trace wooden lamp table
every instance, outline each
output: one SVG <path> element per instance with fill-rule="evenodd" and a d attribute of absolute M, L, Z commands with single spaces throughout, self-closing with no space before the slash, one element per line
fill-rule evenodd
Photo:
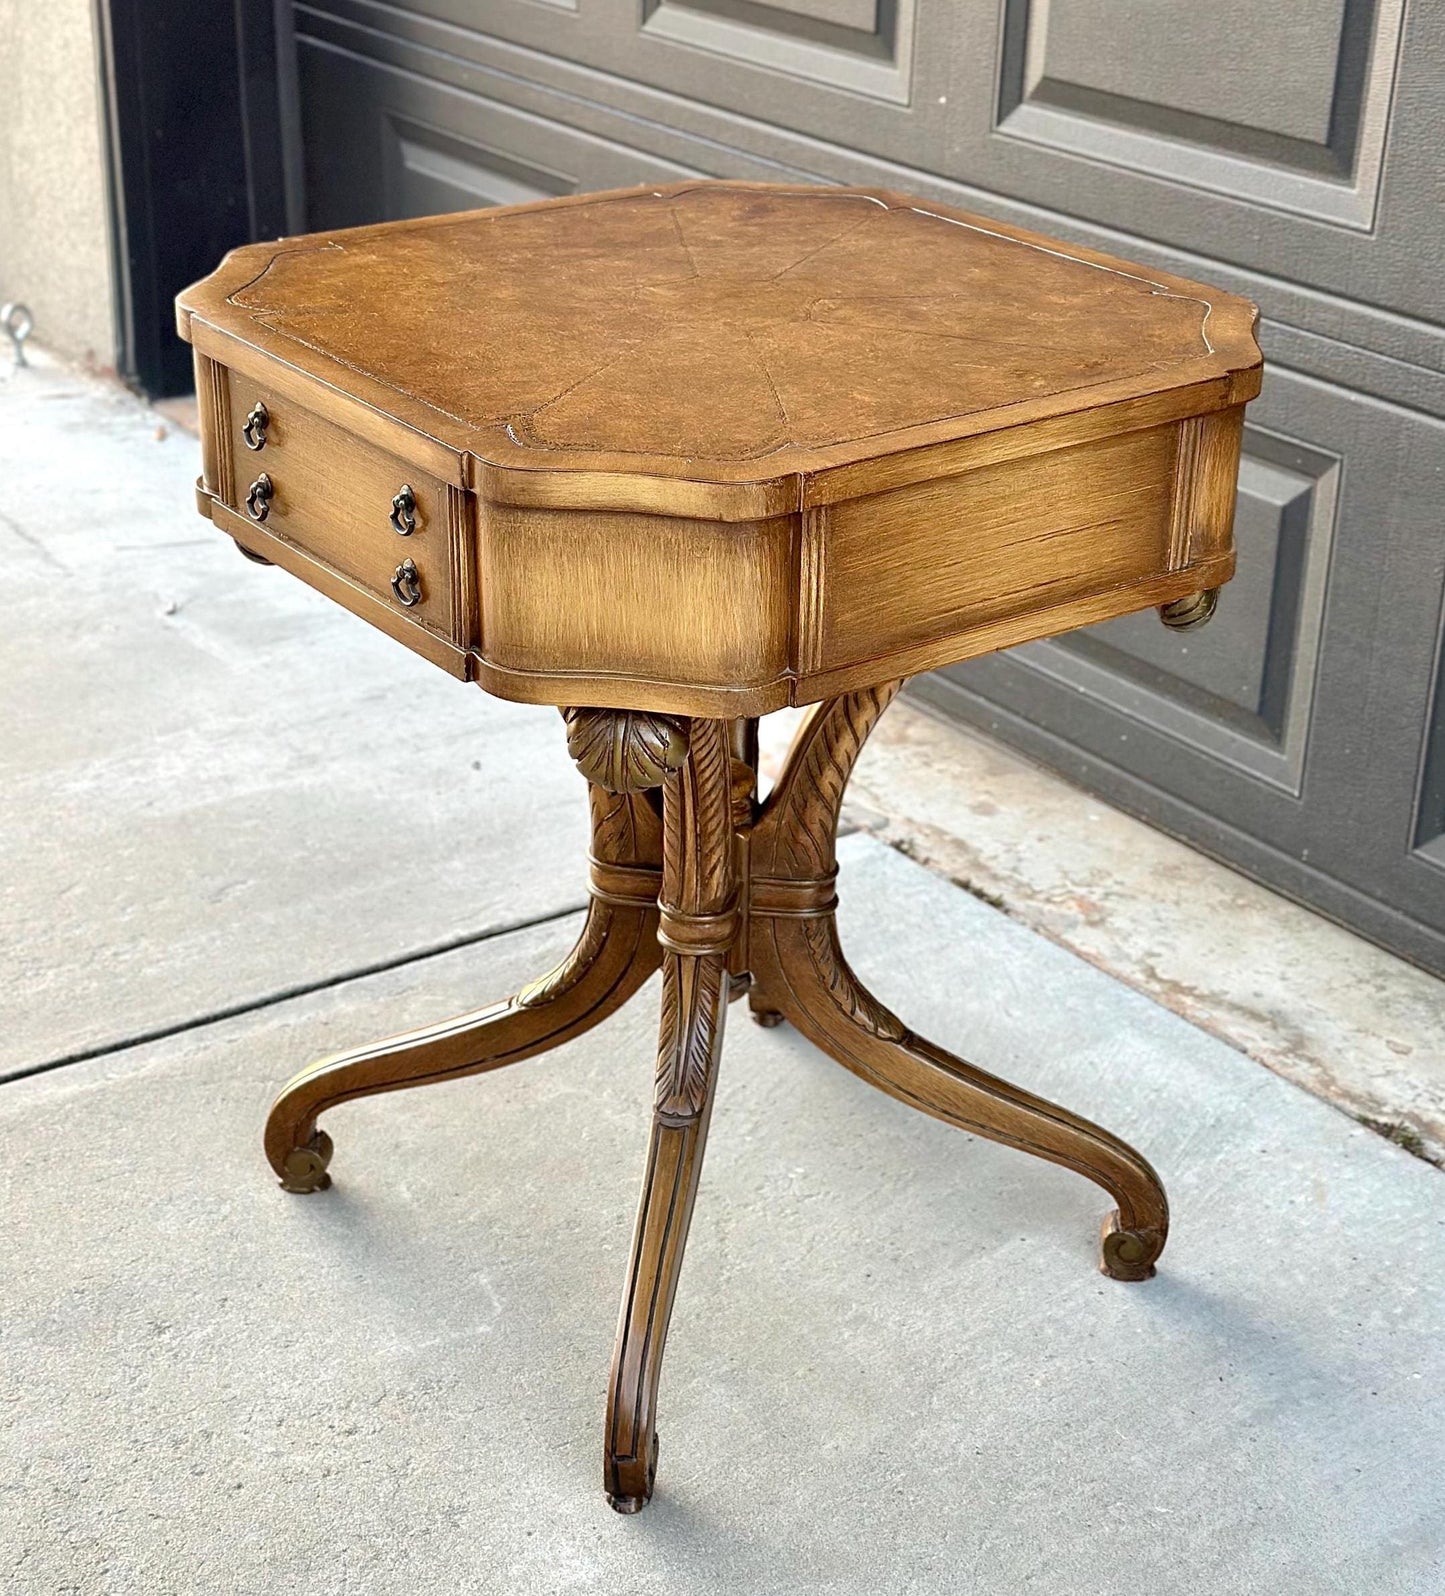
<path fill-rule="evenodd" d="M 1254 308 L 1239 298 L 1006 226 L 885 192 L 693 182 L 321 234 L 242 248 L 179 299 L 180 331 L 194 344 L 204 463 L 199 508 L 250 557 L 282 566 L 446 670 L 505 698 L 562 707 L 569 749 L 591 789 L 591 903 L 577 945 L 556 969 L 502 1004 L 316 1063 L 285 1086 L 266 1124 L 265 1152 L 288 1192 L 326 1188 L 333 1144 L 317 1119 L 351 1098 L 500 1068 L 582 1034 L 662 969 L 661 1025 L 650 1143 L 610 1383 L 604 1457 L 606 1493 L 619 1512 L 637 1511 L 653 1491 L 660 1365 L 709 1123 L 727 1003 L 743 993 L 760 1023 L 787 1021 L 848 1069 L 925 1113 L 1081 1172 L 1110 1194 L 1101 1265 L 1114 1279 L 1146 1279 L 1167 1237 L 1167 1199 L 1150 1164 L 1115 1136 L 924 1041 L 859 985 L 838 948 L 835 833 L 846 783 L 868 731 L 908 675 L 1154 605 L 1172 626 L 1202 623 L 1233 569 L 1232 520 L 1244 406 L 1261 385 Z M 814 704 L 766 801 L 757 796 L 757 716 Z"/>

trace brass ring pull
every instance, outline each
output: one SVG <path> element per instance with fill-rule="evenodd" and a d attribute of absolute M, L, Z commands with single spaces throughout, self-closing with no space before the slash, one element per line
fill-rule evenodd
<path fill-rule="evenodd" d="M 416 565 L 411 559 L 407 559 L 396 568 L 391 579 L 391 588 L 399 603 L 406 607 L 413 607 L 420 602 L 422 595 L 421 581 Z"/>
<path fill-rule="evenodd" d="M 259 451 L 265 447 L 267 440 L 267 430 L 269 423 L 269 413 L 264 403 L 259 400 L 251 410 L 242 428 L 243 439 L 247 448 L 253 451 Z"/>
<path fill-rule="evenodd" d="M 250 486 L 246 498 L 246 509 L 251 518 L 259 523 L 265 521 L 270 511 L 274 488 L 268 474 L 262 473 Z"/>
<path fill-rule="evenodd" d="M 416 530 L 416 500 L 413 488 L 408 484 L 403 484 L 391 502 L 390 525 L 399 535 L 406 536 L 410 535 Z"/>

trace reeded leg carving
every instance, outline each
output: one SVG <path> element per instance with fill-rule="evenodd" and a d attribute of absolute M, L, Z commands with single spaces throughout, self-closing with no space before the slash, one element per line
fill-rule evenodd
<path fill-rule="evenodd" d="M 1162 1185 L 1147 1161 L 1120 1139 L 1087 1120 L 999 1079 L 914 1035 L 855 979 L 839 947 L 835 923 L 836 829 L 844 788 L 867 735 L 901 682 L 820 704 L 800 731 L 784 777 L 773 793 L 752 836 L 750 955 L 759 984 L 795 1028 L 852 1071 L 900 1100 L 951 1124 L 1073 1169 L 1105 1188 L 1118 1206 L 1105 1225 L 1101 1268 L 1116 1279 L 1137 1280 L 1150 1276 L 1167 1236 L 1168 1208 Z"/>
<path fill-rule="evenodd" d="M 638 1512 L 652 1495 L 657 1450 L 655 1407 L 662 1357 L 696 1191 L 712 1104 L 727 1004 L 729 956 L 739 932 L 739 916 L 730 787 L 729 726 L 723 721 L 692 720 L 686 762 L 665 781 L 662 907 L 659 934 L 663 947 L 663 996 L 653 1118 L 643 1193 L 635 1230 L 612 1368 L 605 1430 L 604 1485 L 613 1508 L 622 1513 Z"/>
<path fill-rule="evenodd" d="M 265 1153 L 287 1191 L 312 1192 L 330 1185 L 331 1138 L 315 1124 L 322 1113 L 355 1098 L 492 1070 L 542 1052 L 586 1031 L 623 1004 L 655 970 L 662 959 L 656 936 L 661 857 L 660 823 L 653 807 L 642 794 L 613 794 L 594 784 L 590 790 L 592 813 L 592 893 L 585 923 L 573 949 L 554 970 L 504 1002 L 454 1019 L 324 1059 L 297 1075 L 282 1091 L 270 1111 L 265 1133 Z"/>

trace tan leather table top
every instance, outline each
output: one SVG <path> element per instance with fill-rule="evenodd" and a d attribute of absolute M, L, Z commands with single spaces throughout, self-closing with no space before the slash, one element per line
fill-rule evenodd
<path fill-rule="evenodd" d="M 1232 571 L 1230 524 L 1242 405 L 1259 390 L 1254 308 L 1239 298 L 1002 225 L 883 192 L 696 183 L 389 224 L 245 247 L 179 300 L 180 327 L 198 351 L 209 510 L 238 541 L 292 569 L 454 671 L 508 697 L 732 714 L 761 712 L 1218 586 Z M 431 496 L 427 517 L 449 542 L 428 573 L 413 542 L 422 601 L 400 606 L 386 591 L 401 546 L 363 528 L 383 526 L 393 478 Z M 247 459 L 234 436 L 259 397 L 269 407 L 271 510 L 263 526 L 245 511 Z M 352 498 L 367 473 L 374 510 Z"/>

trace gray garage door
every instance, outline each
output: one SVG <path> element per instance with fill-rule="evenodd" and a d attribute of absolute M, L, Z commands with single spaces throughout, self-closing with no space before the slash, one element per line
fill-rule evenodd
<path fill-rule="evenodd" d="M 917 690 L 945 713 L 984 727 L 1100 793 L 1422 963 L 1445 972 L 1445 669 L 1441 648 L 1445 569 L 1445 5 L 1388 0 L 687 0 L 326 0 L 294 8 L 307 221 L 329 226 L 691 175 L 879 183 L 950 201 L 1223 285 L 1260 302 L 1269 375 L 1247 431 L 1239 511 L 1240 574 L 1209 631 L 1180 639 L 1139 618 L 973 663 L 925 680 Z"/>

